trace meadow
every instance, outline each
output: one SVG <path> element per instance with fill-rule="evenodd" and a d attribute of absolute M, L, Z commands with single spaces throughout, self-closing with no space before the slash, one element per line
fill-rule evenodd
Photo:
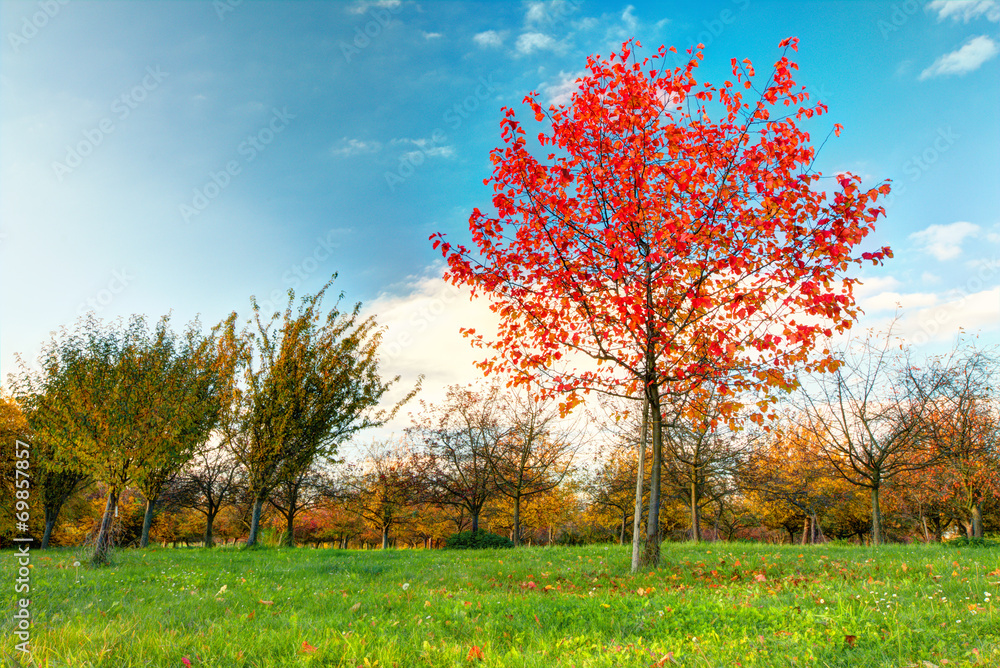
<path fill-rule="evenodd" d="M 113 567 L 97 570 L 72 564 L 84 555 L 69 548 L 32 554 L 33 665 L 48 667 L 157 668 L 328 666 L 398 667 L 425 666 L 800 666 L 887 667 L 1000 666 L 1000 619 L 994 599 L 1000 596 L 1000 549 L 939 546 L 782 546 L 741 543 L 667 544 L 660 569 L 628 575 L 628 546 L 542 547 L 495 551 L 356 551 L 300 549 L 147 549 L 116 552 Z M 12 635 L 13 586 L 6 589 L 2 651 L 10 666 L 16 640 Z"/>

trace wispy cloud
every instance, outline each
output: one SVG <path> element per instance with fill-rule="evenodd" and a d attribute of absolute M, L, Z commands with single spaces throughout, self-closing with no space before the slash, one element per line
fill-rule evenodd
<path fill-rule="evenodd" d="M 637 20 L 634 14 L 634 5 L 628 5 L 622 13 L 621 20 L 626 29 L 634 31 L 637 25 Z"/>
<path fill-rule="evenodd" d="M 396 138 L 391 140 L 390 145 L 407 145 L 416 147 L 417 150 L 405 152 L 400 159 L 413 159 L 418 156 L 450 158 L 455 156 L 455 150 L 453 146 L 449 145 L 435 146 L 432 139 L 422 138 Z"/>
<path fill-rule="evenodd" d="M 547 2 L 535 1 L 526 3 L 525 16 L 524 21 L 526 26 L 536 26 L 542 24 L 549 23 L 566 18 L 570 14 L 576 11 L 580 5 L 579 1 L 555 0 L 551 0 Z"/>
<path fill-rule="evenodd" d="M 505 34 L 494 30 L 489 30 L 478 33 L 473 36 L 473 41 L 482 48 L 499 48 L 503 43 L 505 38 Z"/>
<path fill-rule="evenodd" d="M 398 9 L 402 4 L 401 0 L 360 0 L 348 6 L 347 11 L 352 14 L 364 14 L 368 9 L 373 7 L 383 9 Z"/>
<path fill-rule="evenodd" d="M 443 33 L 437 32 L 422 32 L 423 36 L 426 40 L 430 40 L 442 38 L 444 36 Z"/>
<path fill-rule="evenodd" d="M 537 32 L 528 32 L 519 36 L 516 45 L 517 52 L 523 55 L 528 55 L 537 51 L 548 50 L 555 51 L 559 49 L 559 42 L 552 37 L 546 34 Z"/>
<path fill-rule="evenodd" d="M 934 0 L 927 5 L 927 9 L 937 13 L 939 21 L 950 18 L 956 21 L 961 20 L 966 23 L 981 16 L 992 22 L 1000 22 L 1000 5 L 994 0 Z"/>
<path fill-rule="evenodd" d="M 942 56 L 920 74 L 919 79 L 923 80 L 933 77 L 957 74 L 962 75 L 977 69 L 984 63 L 997 55 L 1000 50 L 997 45 L 990 37 L 983 35 L 972 38 L 957 50 Z"/>
<path fill-rule="evenodd" d="M 357 139 L 349 139 L 345 137 L 342 141 L 344 145 L 331 149 L 331 154 L 336 156 L 347 157 L 361 154 L 378 152 L 381 148 L 381 143 L 377 141 L 365 141 Z"/>
<path fill-rule="evenodd" d="M 981 228 L 976 224 L 960 221 L 946 225 L 932 225 L 923 230 L 910 235 L 910 239 L 916 242 L 923 251 L 942 261 L 954 259 L 960 256 L 962 251 L 961 245 L 966 238 L 978 236 Z"/>

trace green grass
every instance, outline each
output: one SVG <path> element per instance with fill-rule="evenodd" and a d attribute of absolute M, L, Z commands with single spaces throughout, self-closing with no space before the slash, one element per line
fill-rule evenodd
<path fill-rule="evenodd" d="M 1000 549 L 960 549 L 937 546 L 889 546 L 878 550 L 841 546 L 802 547 L 720 543 L 699 545 L 665 544 L 662 568 L 635 576 L 627 575 L 628 547 L 538 548 L 482 552 L 420 551 L 254 550 L 154 549 L 118 552 L 115 566 L 100 570 L 72 567 L 76 551 L 33 552 L 32 598 L 34 658 L 39 666 L 181 668 L 186 656 L 194 667 L 391 666 L 767 666 L 1000 666 L 1000 622 L 993 599 L 1000 598 Z M 12 585 L 6 594 L 1 654 L 14 656 L 11 619 Z M 13 582 L 12 556 L 1 555 Z"/>

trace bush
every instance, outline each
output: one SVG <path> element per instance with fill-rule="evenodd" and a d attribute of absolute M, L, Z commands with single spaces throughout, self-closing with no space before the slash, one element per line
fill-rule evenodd
<path fill-rule="evenodd" d="M 982 538 L 973 538 L 971 539 L 963 536 L 946 542 L 946 545 L 958 548 L 986 548 L 995 547 L 999 545 L 997 542 Z"/>
<path fill-rule="evenodd" d="M 484 531 L 480 530 L 475 532 L 468 531 L 454 534 L 448 537 L 444 547 L 451 549 L 483 549 L 514 548 L 513 543 L 505 537 Z"/>
<path fill-rule="evenodd" d="M 571 530 L 560 532 L 555 541 L 555 545 L 566 546 L 583 546 L 588 542 L 585 536 L 578 532 Z"/>

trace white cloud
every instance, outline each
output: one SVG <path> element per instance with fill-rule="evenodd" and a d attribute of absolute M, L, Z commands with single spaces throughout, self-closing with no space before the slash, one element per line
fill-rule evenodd
<path fill-rule="evenodd" d="M 536 51 L 545 50 L 558 50 L 559 46 L 558 42 L 552 37 L 543 33 L 533 32 L 528 32 L 519 36 L 516 45 L 517 52 L 524 55 L 530 54 Z"/>
<path fill-rule="evenodd" d="M 524 20 L 526 26 L 530 26 L 545 23 L 550 23 L 565 18 L 578 8 L 579 3 L 568 2 L 567 0 L 550 0 L 549 2 L 535 1 L 526 3 L 525 17 Z"/>
<path fill-rule="evenodd" d="M 933 77 L 957 74 L 961 75 L 975 70 L 987 61 L 995 57 L 1000 50 L 995 42 L 987 36 L 981 35 L 970 39 L 958 50 L 942 56 L 920 74 L 919 79 L 923 80 Z"/>
<path fill-rule="evenodd" d="M 543 84 L 541 87 L 544 94 L 547 96 L 549 104 L 558 105 L 565 105 L 569 103 L 573 94 L 579 90 L 579 85 L 577 79 L 586 73 L 582 71 L 575 73 L 568 73 L 560 71 L 558 78 L 554 83 Z"/>
<path fill-rule="evenodd" d="M 970 334 L 981 332 L 995 332 L 1000 326 L 1000 286 L 966 295 L 953 295 L 953 298 L 936 306 L 905 314 L 901 321 L 897 334 L 912 344 L 919 346 L 932 341 L 946 341 L 952 339 L 961 331 Z"/>
<path fill-rule="evenodd" d="M 927 5 L 926 9 L 936 12 L 940 21 L 950 18 L 956 21 L 961 20 L 966 23 L 981 16 L 985 16 L 988 21 L 1000 22 L 1000 5 L 994 0 L 934 0 Z"/>
<path fill-rule="evenodd" d="M 943 261 L 954 259 L 960 256 L 962 251 L 961 246 L 965 238 L 978 236 L 981 227 L 972 223 L 959 221 L 948 225 L 932 225 L 921 231 L 911 234 L 909 238 L 917 243 L 923 251 L 932 255 L 938 260 Z"/>
<path fill-rule="evenodd" d="M 364 141 L 357 139 L 349 139 L 343 138 L 344 145 L 340 147 L 331 149 L 331 154 L 338 156 L 347 157 L 360 154 L 378 152 L 381 148 L 381 144 L 376 141 Z"/>
<path fill-rule="evenodd" d="M 494 30 L 489 30 L 475 34 L 472 39 L 482 48 L 497 48 L 503 45 L 505 37 L 505 33 L 500 33 Z"/>
<path fill-rule="evenodd" d="M 402 4 L 401 0 L 359 0 L 353 4 L 348 6 L 347 11 L 353 14 L 364 14 L 368 9 L 373 7 L 383 9 L 398 10 Z"/>
<path fill-rule="evenodd" d="M 438 39 L 444 37 L 443 33 L 433 32 L 422 32 L 423 36 L 426 40 Z"/>
<path fill-rule="evenodd" d="M 495 333 L 498 319 L 490 310 L 486 298 L 471 300 L 469 290 L 457 288 L 438 276 L 413 277 L 393 293 L 384 293 L 365 305 L 366 314 L 375 315 L 377 321 L 385 330 L 380 349 L 382 378 L 402 377 L 400 383 L 393 388 L 393 396 L 386 397 L 388 406 L 403 397 L 421 374 L 425 375 L 423 389 L 418 398 L 430 402 L 439 401 L 444 398 L 446 387 L 451 384 L 467 384 L 483 377 L 473 363 L 489 356 L 488 352 L 473 348 L 470 342 L 458 331 L 463 327 L 471 327 L 486 335 Z M 416 408 L 416 404 L 407 407 L 387 429 L 399 433 L 410 424 L 405 412 Z"/>
<path fill-rule="evenodd" d="M 428 157 L 437 157 L 450 158 L 455 156 L 455 151 L 453 146 L 449 145 L 435 146 L 433 139 L 423 138 L 412 139 L 410 138 L 395 138 L 391 140 L 390 144 L 394 146 L 399 145 L 411 145 L 417 147 L 417 150 L 407 152 L 402 155 L 401 159 L 413 160 L 419 156 Z"/>
<path fill-rule="evenodd" d="M 627 30 L 634 31 L 637 25 L 637 20 L 634 14 L 634 5 L 628 5 L 622 13 L 621 19 Z"/>
<path fill-rule="evenodd" d="M 903 284 L 892 276 L 863 278 L 861 284 L 855 284 L 854 291 L 855 297 L 859 299 L 872 296 L 876 294 L 888 291 L 894 291 Z"/>
<path fill-rule="evenodd" d="M 898 308 L 904 309 L 921 308 L 935 305 L 938 297 L 932 293 L 902 293 L 891 291 L 885 291 L 859 301 L 861 307 L 868 314 L 880 311 L 892 311 Z"/>

